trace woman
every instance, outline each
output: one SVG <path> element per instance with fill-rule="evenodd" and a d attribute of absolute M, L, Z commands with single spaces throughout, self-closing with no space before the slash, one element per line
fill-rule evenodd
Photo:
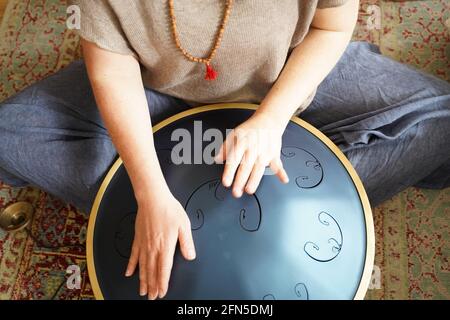
<path fill-rule="evenodd" d="M 0 179 L 16 187 L 31 183 L 85 210 L 89 211 L 103 177 L 118 153 L 122 158 L 132 183 L 138 205 L 134 242 L 126 276 L 131 276 L 139 264 L 140 294 L 153 299 L 166 295 L 177 240 L 185 259 L 195 259 L 195 251 L 188 218 L 183 208 L 168 189 L 157 160 L 150 129 L 153 123 L 195 105 L 220 102 L 244 102 L 259 103 L 260 107 L 249 120 L 239 126 L 239 135 L 229 136 L 216 160 L 226 161 L 222 184 L 232 188 L 234 196 L 255 192 L 266 166 L 270 166 L 282 182 L 289 180 L 280 161 L 281 136 L 291 116 L 297 114 L 323 131 L 343 150 L 361 177 L 374 206 L 405 188 L 414 185 L 436 188 L 450 186 L 450 84 L 381 56 L 375 47 L 364 43 L 349 44 L 358 13 L 358 0 L 263 1 L 257 0 L 134 1 L 110 0 L 95 1 L 81 0 L 73 2 L 81 7 L 81 34 L 85 61 L 76 63 L 23 91 L 0 106 Z M 263 149 L 249 148 L 255 129 L 269 129 L 273 132 Z"/>

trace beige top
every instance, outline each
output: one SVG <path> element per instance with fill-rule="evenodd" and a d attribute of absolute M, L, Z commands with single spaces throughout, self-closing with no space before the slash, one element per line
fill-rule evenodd
<path fill-rule="evenodd" d="M 171 30 L 168 0 L 71 0 L 81 8 L 81 26 L 80 35 L 87 40 L 95 43 L 101 48 L 118 53 L 135 55 L 140 62 L 145 86 L 163 93 L 183 99 L 194 105 L 224 102 L 237 102 L 260 103 L 278 77 L 291 50 L 303 40 L 311 23 L 316 9 L 341 5 L 347 0 L 235 0 L 222 42 L 211 64 L 218 73 L 218 78 L 213 81 L 205 80 L 205 65 L 187 60 L 175 45 Z M 208 56 L 223 18 L 226 0 L 175 0 L 174 4 L 179 36 L 182 45 L 192 56 L 203 57 Z M 304 107 L 304 102 L 299 101 L 299 107 Z"/>

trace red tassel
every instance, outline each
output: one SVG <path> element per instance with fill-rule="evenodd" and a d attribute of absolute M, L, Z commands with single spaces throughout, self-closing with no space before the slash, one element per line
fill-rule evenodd
<path fill-rule="evenodd" d="M 216 80 L 218 74 L 217 73 L 212 67 L 210 64 L 206 64 L 206 71 L 205 80 Z"/>

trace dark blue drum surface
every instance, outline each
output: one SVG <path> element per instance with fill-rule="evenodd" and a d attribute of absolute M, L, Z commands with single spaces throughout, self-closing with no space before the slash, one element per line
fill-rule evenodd
<path fill-rule="evenodd" d="M 202 129 L 217 128 L 221 130 L 232 129 L 250 117 L 253 112 L 248 105 L 225 105 L 195 109 L 165 121 L 155 133 L 155 143 L 161 166 L 170 189 L 184 207 L 191 221 L 197 256 L 193 262 L 185 261 L 177 248 L 168 293 L 165 299 L 346 299 L 363 298 L 367 288 L 373 263 L 374 242 L 373 223 L 369 204 L 362 185 L 348 161 L 326 137 L 300 120 L 291 121 L 283 137 L 282 160 L 290 179 L 289 183 L 283 186 L 275 176 L 266 175 L 254 196 L 246 195 L 239 199 L 233 198 L 230 191 L 220 184 L 223 165 L 192 164 L 174 165 L 170 155 L 173 146 L 179 142 L 171 141 L 171 133 L 179 127 L 194 132 L 194 121 L 202 121 Z M 99 192 L 91 214 L 88 236 L 88 267 L 93 288 L 97 298 L 112 299 L 140 299 L 138 272 L 130 279 L 124 276 L 131 249 L 137 205 L 129 178 L 119 158 L 107 176 Z"/>

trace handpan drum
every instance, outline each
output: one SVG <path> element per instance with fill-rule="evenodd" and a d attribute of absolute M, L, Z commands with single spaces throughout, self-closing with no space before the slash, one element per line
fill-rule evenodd
<path fill-rule="evenodd" d="M 194 128 L 200 120 L 203 132 L 211 128 L 220 129 L 225 137 L 226 129 L 233 129 L 251 116 L 257 106 L 242 104 L 227 104 L 195 108 L 171 117 L 154 127 L 155 146 L 165 178 L 173 194 L 184 207 L 190 219 L 197 257 L 193 262 L 185 261 L 177 249 L 166 299 L 192 300 L 197 299 L 304 300 L 309 299 L 362 299 L 369 285 L 374 259 L 374 230 L 370 206 L 361 182 L 348 160 L 330 140 L 306 122 L 294 117 L 283 135 L 281 158 L 291 181 L 284 185 L 274 175 L 265 175 L 254 195 L 244 195 L 240 200 L 233 197 L 230 190 L 223 187 L 220 182 L 224 165 L 192 164 L 175 165 L 171 160 L 171 149 L 180 142 L 170 139 L 175 129 L 184 129 L 195 135 Z M 98 192 L 89 221 L 87 245 L 88 270 L 95 297 L 99 299 L 140 299 L 138 271 L 131 279 L 124 276 L 131 250 L 137 206 L 130 180 L 119 158 L 109 171 Z"/>

